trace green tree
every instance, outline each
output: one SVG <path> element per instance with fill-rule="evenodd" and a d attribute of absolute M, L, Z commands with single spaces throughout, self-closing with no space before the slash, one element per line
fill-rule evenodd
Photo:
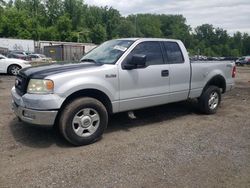
<path fill-rule="evenodd" d="M 63 4 L 61 0 L 45 0 L 45 4 L 46 8 L 45 7 L 46 13 L 46 18 L 48 23 L 46 24 L 51 25 L 52 25 L 56 23 L 57 19 L 63 14 Z"/>
<path fill-rule="evenodd" d="M 71 19 L 72 24 L 72 28 L 75 30 L 80 26 L 82 25 L 84 16 L 82 15 L 85 10 L 87 6 L 83 4 L 83 1 L 81 0 L 64 0 L 64 12 L 68 14 L 70 19 Z"/>
<path fill-rule="evenodd" d="M 121 15 L 120 15 L 119 11 L 116 11 L 118 10 L 111 8 L 113 7 L 109 8 L 106 6 L 105 8 L 104 6 L 103 23 L 104 23 L 106 27 L 107 39 L 111 39 L 115 37 L 117 33 L 115 32 L 118 26 L 121 19 Z"/>
<path fill-rule="evenodd" d="M 99 24 L 97 24 L 93 29 L 91 33 L 91 37 L 92 41 L 93 42 L 97 44 L 99 44 L 103 42 L 107 39 L 107 35 L 105 27 Z"/>
<path fill-rule="evenodd" d="M 243 44 L 242 43 L 243 47 L 243 55 L 250 55 L 250 36 L 246 33 L 243 34 L 243 38 L 242 42 Z"/>
<path fill-rule="evenodd" d="M 63 41 L 68 41 L 70 37 L 69 36 L 72 28 L 71 21 L 71 20 L 67 14 L 64 15 L 59 17 L 56 24 L 57 31 L 60 33 L 60 40 Z"/>
<path fill-rule="evenodd" d="M 114 32 L 115 33 L 117 37 L 131 37 L 135 36 L 135 26 L 131 21 L 126 19 L 122 19 Z"/>
<path fill-rule="evenodd" d="M 53 26 L 49 26 L 51 27 L 45 27 L 47 28 L 42 27 L 38 28 L 38 31 L 40 40 L 56 41 L 60 40 L 61 38 L 60 39 L 60 34 L 58 32 L 57 28 Z"/>
<path fill-rule="evenodd" d="M 160 21 L 157 17 L 156 15 L 148 14 L 136 14 L 138 15 L 134 15 L 128 16 L 128 18 L 132 24 L 134 22 L 136 28 L 135 35 L 137 37 L 160 37 L 162 36 L 161 25 Z"/>

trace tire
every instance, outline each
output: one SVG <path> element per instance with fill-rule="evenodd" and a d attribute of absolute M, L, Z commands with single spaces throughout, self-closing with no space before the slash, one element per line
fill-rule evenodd
<path fill-rule="evenodd" d="M 93 98 L 85 97 L 79 98 L 74 100 L 65 107 L 62 112 L 59 118 L 59 129 L 64 138 L 74 145 L 78 146 L 90 144 L 98 140 L 102 135 L 107 126 L 108 122 L 108 114 L 106 109 L 104 105 L 99 101 Z"/>
<path fill-rule="evenodd" d="M 16 65 L 10 65 L 7 70 L 7 72 L 8 74 L 16 76 L 21 68 L 20 66 Z"/>
<path fill-rule="evenodd" d="M 221 101 L 221 90 L 216 86 L 210 86 L 206 88 L 199 99 L 199 105 L 201 112 L 202 112 L 206 114 L 214 114 L 216 113 Z"/>

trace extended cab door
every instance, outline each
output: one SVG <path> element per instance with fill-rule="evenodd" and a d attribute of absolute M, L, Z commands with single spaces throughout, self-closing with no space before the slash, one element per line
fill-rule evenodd
<path fill-rule="evenodd" d="M 186 49 L 183 44 L 182 42 L 166 41 L 162 42 L 162 43 L 164 47 L 164 56 L 166 60 L 169 65 L 169 74 L 170 84 L 169 97 L 169 101 L 172 102 L 184 100 L 186 100 L 188 97 L 190 89 L 191 69 L 191 67 L 188 55 Z"/>
<path fill-rule="evenodd" d="M 132 109 L 137 109 L 145 107 L 163 104 L 168 102 L 169 85 L 169 64 L 165 63 L 162 51 L 163 51 L 163 47 L 159 41 L 145 41 L 136 45 L 132 51 L 127 56 L 122 63 L 121 68 L 119 68 L 120 99 L 120 111 L 124 111 Z M 122 65 L 131 60 L 132 56 L 136 54 L 137 55 L 146 55 L 146 66 L 129 70 L 124 69 Z"/>

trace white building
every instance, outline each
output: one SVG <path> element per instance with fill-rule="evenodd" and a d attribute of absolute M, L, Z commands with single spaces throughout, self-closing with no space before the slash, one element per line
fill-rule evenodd
<path fill-rule="evenodd" d="M 34 40 L 17 39 L 5 38 L 0 38 L 0 47 L 2 48 L 6 48 L 10 50 L 10 51 L 14 50 L 18 50 L 30 52 L 34 52 L 35 50 L 35 44 Z"/>

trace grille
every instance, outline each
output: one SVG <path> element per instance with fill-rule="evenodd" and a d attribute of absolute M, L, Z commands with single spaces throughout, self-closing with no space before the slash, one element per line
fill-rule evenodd
<path fill-rule="evenodd" d="M 28 78 L 26 76 L 18 74 L 15 81 L 15 88 L 17 93 L 22 96 L 23 95 L 26 93 L 27 86 L 28 82 Z"/>

